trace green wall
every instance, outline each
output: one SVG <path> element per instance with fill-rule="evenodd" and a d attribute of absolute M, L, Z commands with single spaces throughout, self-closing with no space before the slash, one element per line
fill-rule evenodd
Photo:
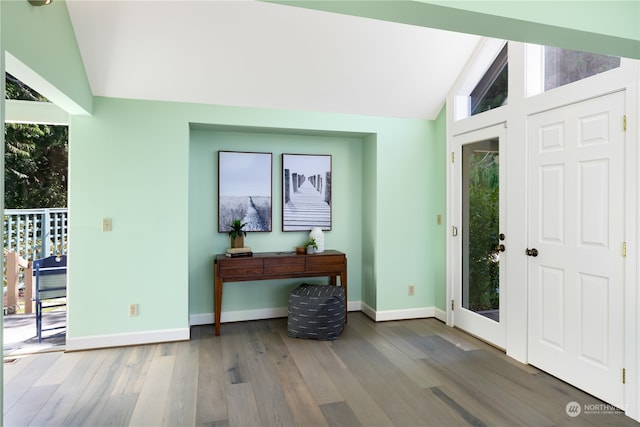
<path fill-rule="evenodd" d="M 434 253 L 434 263 L 436 266 L 445 265 L 446 261 L 446 250 L 445 252 L 447 231 L 446 224 L 446 185 L 441 185 L 436 188 L 436 193 L 434 197 L 434 206 L 442 208 L 442 211 L 438 211 L 434 220 L 436 224 L 434 239 L 434 246 L 440 249 Z M 434 146 L 433 156 L 437 159 L 436 163 L 438 167 L 434 168 L 431 180 L 435 182 L 446 182 L 447 165 L 450 165 L 449 158 L 446 148 L 446 112 L 444 108 L 435 121 L 434 134 L 434 140 L 440 142 Z M 434 306 L 442 311 L 446 311 L 446 270 L 441 268 L 435 268 L 433 271 L 434 279 Z M 441 223 L 437 225 L 437 215 L 441 215 Z"/>
<path fill-rule="evenodd" d="M 387 0 L 332 1 L 317 0 L 262 0 L 275 3 L 426 27 L 479 35 L 514 41 L 520 41 L 640 59 L 640 2 L 633 0 L 563 0 L 551 1 L 529 0 L 500 0 L 496 1 L 456 0 L 430 1 Z"/>
<path fill-rule="evenodd" d="M 7 71 L 17 76 L 31 87 L 71 114 L 86 114 L 92 111 L 92 95 L 77 44 L 65 1 L 56 1 L 45 7 L 32 7 L 28 1 L 10 1 L 2 0 L 0 4 L 3 10 L 3 18 L 0 26 L 3 40 L 2 52 L 7 51 Z"/>
<path fill-rule="evenodd" d="M 363 228 L 362 243 L 363 259 L 362 272 L 363 276 L 362 293 L 362 302 L 373 309 L 377 308 L 376 287 L 377 280 L 376 271 L 376 251 L 377 243 L 376 236 L 377 212 L 378 208 L 376 195 L 377 187 L 377 135 L 371 135 L 363 140 L 363 182 L 368 183 L 363 188 L 363 212 L 367 212 L 367 216 L 363 216 L 362 224 Z"/>
<path fill-rule="evenodd" d="M 443 0 L 437 1 L 429 0 L 424 2 L 439 6 L 474 12 L 497 17 L 503 17 L 518 21 L 529 21 L 557 28 L 575 29 L 582 32 L 612 36 L 619 39 L 640 41 L 640 2 L 633 0 L 594 0 L 586 1 L 566 0 L 554 1 L 552 5 L 553 14 L 538 0 L 495 0 L 491 1 L 463 0 Z"/>
<path fill-rule="evenodd" d="M 433 244 L 435 221 L 431 221 L 438 209 L 433 202 L 438 186 L 443 186 L 444 182 L 433 182 L 430 178 L 433 170 L 441 167 L 432 152 L 436 145 L 445 142 L 433 140 L 433 122 L 422 121 L 393 129 L 393 133 L 379 132 L 376 149 L 376 171 L 377 175 L 375 237 L 376 310 L 380 311 L 430 307 L 434 305 L 434 292 L 432 274 L 434 268 L 444 268 L 444 265 L 435 267 L 433 255 L 438 249 Z M 408 288 L 412 283 L 415 287 L 415 297 L 408 297 Z"/>
<path fill-rule="evenodd" d="M 217 149 L 273 152 L 273 232 L 249 234 L 248 243 L 255 251 L 291 250 L 304 239 L 304 232 L 280 232 L 281 152 L 331 154 L 333 158 L 333 230 L 326 233 L 327 246 L 346 252 L 349 260 L 350 302 L 363 300 L 381 311 L 434 305 L 434 269 L 444 269 L 444 264 L 436 265 L 434 255 L 443 249 L 434 246 L 435 212 L 444 212 L 443 203 L 435 201 L 444 181 L 434 182 L 431 174 L 443 167 L 432 151 L 444 142 L 434 139 L 434 123 L 424 121 L 202 105 L 99 98 L 94 99 L 94 115 L 72 119 L 70 141 L 70 197 L 71 223 L 69 338 L 187 328 L 190 315 L 213 313 L 211 258 L 229 245 L 225 235 L 217 233 Z M 286 294 L 292 282 L 230 284 L 225 289 L 223 312 L 286 307 Z M 101 218 L 112 218 L 113 232 L 101 232 Z M 139 304 L 140 316 L 131 318 L 127 314 L 128 303 Z M 416 285 L 416 298 L 407 296 L 407 285 Z M 100 300 L 99 316 L 95 316 L 94 300 Z"/>
<path fill-rule="evenodd" d="M 69 170 L 69 203 L 70 217 L 68 338 L 73 338 L 141 331 L 183 328 L 188 325 L 187 261 L 188 257 L 187 214 L 188 192 L 188 155 L 187 151 L 188 125 L 175 120 L 173 109 L 164 104 L 96 98 L 94 116 L 74 116 L 70 125 Z M 129 303 L 139 304 L 139 317 L 128 317 Z M 112 232 L 102 232 L 102 218 L 112 218 Z"/>

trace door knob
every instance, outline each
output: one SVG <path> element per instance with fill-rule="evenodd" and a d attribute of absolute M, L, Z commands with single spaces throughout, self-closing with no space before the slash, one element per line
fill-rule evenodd
<path fill-rule="evenodd" d="M 498 247 L 498 250 L 501 252 L 505 252 L 506 248 L 504 244 L 500 244 Z"/>
<path fill-rule="evenodd" d="M 527 248 L 526 250 L 526 254 L 529 256 L 536 257 L 538 256 L 538 250 L 536 248 L 530 249 Z"/>

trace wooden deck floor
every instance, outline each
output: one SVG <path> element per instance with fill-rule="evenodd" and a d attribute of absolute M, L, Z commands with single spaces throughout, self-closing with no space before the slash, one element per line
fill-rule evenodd
<path fill-rule="evenodd" d="M 375 323 L 361 313 L 353 312 L 342 336 L 334 342 L 293 339 L 286 335 L 286 319 L 243 322 L 222 325 L 222 336 L 215 337 L 212 325 L 193 327 L 191 341 L 69 353 L 53 352 L 24 357 L 5 364 L 4 403 L 4 426 L 45 425 L 85 426 L 108 425 L 189 426 L 193 425 L 224 426 L 543 426 L 629 426 L 638 424 L 621 413 L 583 413 L 574 418 L 567 415 L 567 404 L 602 405 L 600 401 L 534 368 L 517 363 L 495 349 L 434 319 Z"/>
<path fill-rule="evenodd" d="M 3 355 L 6 357 L 55 350 L 55 351 L 64 350 L 66 339 L 66 328 L 59 329 L 52 331 L 46 331 L 42 334 L 44 338 L 42 343 L 38 343 L 36 329 L 35 314 L 16 314 L 4 316 L 3 324 Z M 58 327 L 62 327 L 66 325 L 66 310 L 54 311 L 56 312 L 45 313 L 43 324 L 45 328 Z"/>

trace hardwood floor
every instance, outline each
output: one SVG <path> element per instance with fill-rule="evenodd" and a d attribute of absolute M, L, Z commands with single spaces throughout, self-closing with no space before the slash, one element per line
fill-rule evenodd
<path fill-rule="evenodd" d="M 395 426 L 566 426 L 639 425 L 619 412 L 609 413 L 601 401 L 531 367 L 517 363 L 495 349 L 434 319 L 375 323 L 361 313 L 349 313 L 349 322 L 342 336 L 334 342 L 294 339 L 287 336 L 285 319 L 222 324 L 222 336 L 215 337 L 212 325 L 193 327 L 191 341 L 69 353 L 55 352 L 23 357 L 4 364 L 4 425 L 125 426 Z M 576 401 L 583 413 L 575 417 L 568 417 L 566 407 Z"/>

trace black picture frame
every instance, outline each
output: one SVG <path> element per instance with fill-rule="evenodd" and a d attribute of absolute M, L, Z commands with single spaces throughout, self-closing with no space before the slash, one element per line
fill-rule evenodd
<path fill-rule="evenodd" d="M 222 151 L 218 152 L 218 232 L 222 233 L 230 230 L 229 224 L 236 218 L 247 224 L 244 229 L 253 232 L 272 232 L 272 153 L 256 152 Z"/>
<path fill-rule="evenodd" d="M 308 231 L 315 227 L 319 227 L 323 230 L 328 231 L 332 229 L 332 155 L 304 154 L 284 154 L 282 156 L 282 231 Z"/>

